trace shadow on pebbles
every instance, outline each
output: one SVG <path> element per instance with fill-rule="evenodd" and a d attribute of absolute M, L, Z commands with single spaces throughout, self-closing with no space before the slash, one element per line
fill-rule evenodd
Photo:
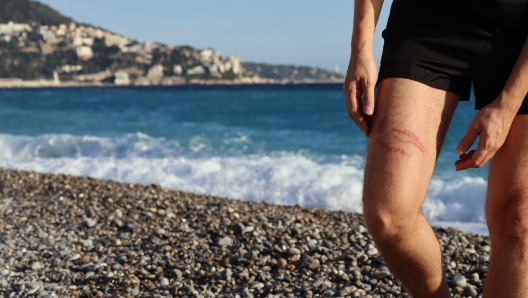
<path fill-rule="evenodd" d="M 157 185 L 143 186 L 98 179 L 0 169 L 0 295 L 6 297 L 410 297 L 385 265 L 364 225 L 362 215 L 336 211 L 234 200 L 165 189 Z M 443 252 L 443 263 L 454 297 L 480 297 L 489 262 L 489 238 L 462 232 L 452 228 L 434 228 Z"/>

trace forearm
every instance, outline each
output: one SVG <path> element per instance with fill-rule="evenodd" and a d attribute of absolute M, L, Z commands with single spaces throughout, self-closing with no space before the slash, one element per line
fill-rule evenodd
<path fill-rule="evenodd" d="M 383 0 L 355 0 L 353 33 L 352 40 L 352 54 L 357 53 L 365 50 L 372 51 L 372 46 L 375 28 L 380 14 L 383 3 Z"/>
<path fill-rule="evenodd" d="M 518 110 L 522 103 L 528 92 L 528 37 L 525 43 L 511 73 L 503 89 L 502 93 L 500 97 L 503 98 L 505 104 L 509 106 L 513 109 Z"/>

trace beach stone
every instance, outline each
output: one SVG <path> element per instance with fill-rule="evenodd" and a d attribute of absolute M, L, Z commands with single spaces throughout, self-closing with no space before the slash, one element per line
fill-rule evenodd
<path fill-rule="evenodd" d="M 320 267 L 320 261 L 317 259 L 312 259 L 309 264 L 308 267 L 313 270 L 314 269 L 316 269 Z"/>
<path fill-rule="evenodd" d="M 220 246 L 229 246 L 233 244 L 233 239 L 228 236 L 227 236 L 225 237 L 224 237 L 218 240 L 217 245 Z"/>
<path fill-rule="evenodd" d="M 231 230 L 236 233 L 242 233 L 244 230 L 245 226 L 241 223 L 235 223 L 230 225 Z"/>
<path fill-rule="evenodd" d="M 277 262 L 278 269 L 279 268 L 283 268 L 287 266 L 287 260 L 286 260 L 283 258 L 279 258 Z"/>
<path fill-rule="evenodd" d="M 378 271 L 373 274 L 373 277 L 379 280 L 380 280 L 387 277 L 391 275 L 392 274 L 388 271 Z"/>
<path fill-rule="evenodd" d="M 465 287 L 461 295 L 463 296 L 470 297 L 474 298 L 477 297 L 477 290 L 471 285 L 469 285 Z"/>
<path fill-rule="evenodd" d="M 297 249 L 299 248 L 292 247 L 288 249 L 288 254 L 293 255 L 301 255 L 301 250 Z"/>
<path fill-rule="evenodd" d="M 38 270 L 42 268 L 42 264 L 39 262 L 35 262 L 31 265 L 31 269 L 34 270 Z"/>
<path fill-rule="evenodd" d="M 94 219 L 88 218 L 86 218 L 84 222 L 84 225 L 89 228 L 90 228 L 94 227 L 97 223 Z"/>
<path fill-rule="evenodd" d="M 138 296 L 140 292 L 138 288 L 134 288 L 130 293 L 131 296 Z"/>
<path fill-rule="evenodd" d="M 85 247 L 89 247 L 93 246 L 93 241 L 91 239 L 87 239 L 83 241 L 83 246 Z"/>
<path fill-rule="evenodd" d="M 250 289 L 254 289 L 259 290 L 263 288 L 264 288 L 264 283 L 260 282 L 256 282 L 250 285 Z"/>
<path fill-rule="evenodd" d="M 164 287 L 169 286 L 169 280 L 166 278 L 162 278 L 160 281 L 160 286 Z"/>
<path fill-rule="evenodd" d="M 318 241 L 314 239 L 311 239 L 307 241 L 308 246 L 310 249 L 314 249 L 318 244 Z"/>
<path fill-rule="evenodd" d="M 465 288 L 467 284 L 467 281 L 465 277 L 459 274 L 456 274 L 452 279 L 452 283 L 453 281 L 454 286 L 461 288 Z"/>
<path fill-rule="evenodd" d="M 344 286 L 339 293 L 340 296 L 342 297 L 351 295 L 351 294 L 357 290 L 358 289 L 354 286 Z"/>
<path fill-rule="evenodd" d="M 253 232 L 255 228 L 254 226 L 246 226 L 243 230 L 243 232 L 244 234 Z"/>
<path fill-rule="evenodd" d="M 166 235 L 166 233 L 165 229 L 161 228 L 157 228 L 155 231 L 155 233 L 157 236 L 161 236 Z"/>
<path fill-rule="evenodd" d="M 4 276 L 9 274 L 11 272 L 7 269 L 4 269 L 0 271 L 0 276 Z"/>

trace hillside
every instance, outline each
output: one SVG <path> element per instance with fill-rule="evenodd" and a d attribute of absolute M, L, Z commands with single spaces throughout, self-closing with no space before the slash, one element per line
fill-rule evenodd
<path fill-rule="evenodd" d="M 248 72 L 257 75 L 262 78 L 266 78 L 278 80 L 325 80 L 340 79 L 344 77 L 341 73 L 338 73 L 319 68 L 315 68 L 306 66 L 284 65 L 278 65 L 261 63 L 247 62 L 243 62 L 242 67 Z"/>
<path fill-rule="evenodd" d="M 27 23 L 33 25 L 52 25 L 64 23 L 65 24 L 72 22 L 72 19 L 63 15 L 57 11 L 42 3 L 37 1 L 27 0 L 0 0 L 0 23 L 7 23 L 11 21 L 17 23 Z"/>
<path fill-rule="evenodd" d="M 188 46 L 170 46 L 162 43 L 138 42 L 100 27 L 79 23 L 44 4 L 31 0 L 0 0 L 0 79 L 44 80 L 56 82 L 111 83 L 126 85 L 170 85 L 209 81 L 260 83 L 302 81 L 330 81 L 342 79 L 342 74 L 317 68 L 255 63 L 241 63 L 240 57 L 232 56 L 223 57 L 212 49 L 199 49 Z"/>

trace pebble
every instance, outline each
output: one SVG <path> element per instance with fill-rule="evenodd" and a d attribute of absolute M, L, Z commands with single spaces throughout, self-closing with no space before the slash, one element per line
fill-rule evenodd
<path fill-rule="evenodd" d="M 34 270 L 38 270 L 42 268 L 42 264 L 39 262 L 35 262 L 31 265 L 31 269 Z"/>
<path fill-rule="evenodd" d="M 233 242 L 232 238 L 231 238 L 227 236 L 225 237 L 220 239 L 217 244 L 220 246 L 229 246 L 233 244 Z"/>
<path fill-rule="evenodd" d="M 223 297 L 225 292 L 230 297 L 363 297 L 409 297 L 390 273 L 366 228 L 362 214 L 234 200 L 167 189 L 158 186 L 122 183 L 107 180 L 0 169 L 0 232 L 0 297 L 37 295 L 41 297 Z M 490 253 L 489 238 L 459 231 L 453 228 L 433 228 L 443 253 L 444 267 L 450 279 L 451 293 L 470 297 L 479 291 L 486 279 Z"/>
<path fill-rule="evenodd" d="M 477 297 L 477 291 L 474 286 L 470 285 L 469 285 L 465 287 L 462 293 L 462 297 L 463 296 L 475 298 L 473 297 Z"/>
<path fill-rule="evenodd" d="M 290 249 L 289 247 L 288 253 L 291 255 L 300 255 L 301 253 L 301 252 L 298 248 L 292 247 Z"/>
<path fill-rule="evenodd" d="M 85 218 L 84 225 L 89 228 L 95 227 L 95 226 L 97 223 L 94 219 L 88 218 L 86 220 Z"/>
<path fill-rule="evenodd" d="M 461 288 L 465 288 L 467 284 L 467 281 L 465 277 L 459 274 L 453 277 L 452 280 L 455 286 Z"/>
<path fill-rule="evenodd" d="M 166 278 L 162 278 L 160 281 L 160 286 L 164 287 L 169 286 L 169 280 Z"/>

